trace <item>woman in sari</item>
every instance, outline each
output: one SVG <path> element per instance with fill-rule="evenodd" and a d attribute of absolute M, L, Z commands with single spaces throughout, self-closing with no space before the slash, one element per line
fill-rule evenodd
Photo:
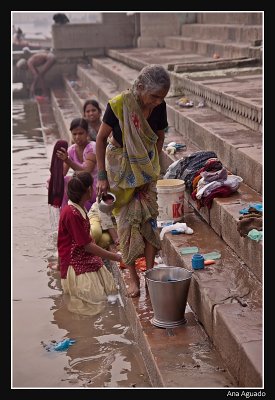
<path fill-rule="evenodd" d="M 147 270 L 153 267 L 156 253 L 160 248 L 160 241 L 156 221 L 158 213 L 156 183 L 160 174 L 159 154 L 162 150 L 164 139 L 164 131 L 167 126 L 166 104 L 164 99 L 170 89 L 170 78 L 168 73 L 161 65 L 150 65 L 143 68 L 134 82 L 132 88 L 121 93 L 109 101 L 96 139 L 96 154 L 98 169 L 97 196 L 101 196 L 109 190 L 115 194 L 117 200 L 113 212 L 116 218 L 120 248 L 123 261 L 130 273 L 130 285 L 128 291 L 129 297 L 137 297 L 140 293 L 140 283 L 135 267 L 135 260 L 144 255 L 146 259 Z"/>

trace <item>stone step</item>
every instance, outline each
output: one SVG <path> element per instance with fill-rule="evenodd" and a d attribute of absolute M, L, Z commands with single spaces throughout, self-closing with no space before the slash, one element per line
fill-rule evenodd
<path fill-rule="evenodd" d="M 116 263 L 112 263 L 112 269 L 116 280 L 119 284 L 121 299 L 127 317 L 133 329 L 136 341 L 139 347 L 145 363 L 153 387 L 178 388 L 192 388 L 213 387 L 220 388 L 237 386 L 237 382 L 228 371 L 228 369 L 221 357 L 188 304 L 187 305 L 185 311 L 186 324 L 174 328 L 164 329 L 158 328 L 151 324 L 150 320 L 154 315 L 148 291 L 145 285 L 144 273 L 140 273 L 141 287 L 141 297 L 132 299 L 126 296 L 127 291 L 126 286 L 129 282 L 129 275 L 127 270 L 120 270 Z"/>
<path fill-rule="evenodd" d="M 262 133 L 254 131 L 234 121 L 218 112 L 207 107 L 203 108 L 182 108 L 176 104 L 177 98 L 166 98 L 169 122 L 173 126 L 180 132 L 185 132 L 190 139 L 202 150 L 214 150 L 222 162 L 233 174 L 240 175 L 245 183 L 258 193 L 262 193 Z"/>
<path fill-rule="evenodd" d="M 183 51 L 191 53 L 196 53 L 208 56 L 212 56 L 216 53 L 219 57 L 228 58 L 240 58 L 242 57 L 262 59 L 262 50 L 260 46 L 253 46 L 249 43 L 238 43 L 224 42 L 221 40 L 212 40 L 192 39 L 188 37 L 178 36 L 171 36 L 164 39 L 165 47 L 171 48 L 179 51 Z"/>
<path fill-rule="evenodd" d="M 251 13 L 247 12 L 243 13 L 229 12 L 223 12 L 219 13 L 219 12 L 212 13 L 206 12 L 208 13 L 197 13 L 197 22 L 201 24 L 231 24 L 254 25 L 262 25 L 262 20 L 263 12 L 255 12 Z"/>
<path fill-rule="evenodd" d="M 226 235 L 226 229 L 221 230 L 221 223 L 226 223 L 229 231 L 234 232 L 233 218 L 231 214 L 232 207 L 228 206 L 228 214 L 223 210 L 224 206 L 222 200 L 217 206 L 215 213 L 217 219 L 213 226 L 219 226 L 220 236 L 189 207 L 185 215 L 185 222 L 194 229 L 197 235 L 174 237 L 167 233 L 165 237 L 163 252 L 168 256 L 169 264 L 185 266 L 190 269 L 190 258 L 180 256 L 174 247 L 168 244 L 167 237 L 171 236 L 172 240 L 189 239 L 181 246 L 194 245 L 200 242 L 200 251 L 205 252 L 216 250 L 221 252 L 222 258 L 215 267 L 218 272 L 216 277 L 214 267 L 207 271 L 207 279 L 203 281 L 204 287 L 196 279 L 190 294 L 190 305 L 205 328 L 207 333 L 214 342 L 231 372 L 240 385 L 252 385 L 253 387 L 261 385 L 261 363 L 260 359 L 261 349 L 261 284 L 255 275 L 261 277 L 261 273 L 256 270 L 252 273 L 247 267 L 225 243 L 222 235 Z M 94 70 L 89 70 L 78 67 L 79 77 L 84 76 L 87 86 L 96 92 Z M 99 81 L 100 89 L 97 93 L 102 97 L 97 100 L 109 98 L 115 95 L 114 85 L 110 96 L 110 85 L 102 76 Z M 170 127 L 165 139 L 166 143 L 173 140 L 183 143 L 185 139 L 177 132 Z M 247 188 L 244 184 L 242 195 L 249 203 L 253 197 L 246 192 Z M 197 149 L 188 143 L 188 148 L 180 154 L 187 155 Z M 178 157 L 179 153 L 174 156 L 165 155 L 166 163 Z M 223 336 L 227 339 L 220 338 L 218 334 L 219 329 L 223 329 Z M 201 245 L 202 238 L 207 238 L 205 247 Z M 91 87 L 87 83 L 91 77 L 92 81 Z M 257 327 L 251 329 L 252 322 Z M 243 306 L 248 302 L 249 312 L 247 307 Z M 239 365 L 245 365 L 240 371 Z M 218 220 L 222 214 L 224 219 Z M 249 333 L 253 333 L 253 337 L 249 337 Z M 184 257 L 185 264 L 181 265 Z M 240 319 L 245 325 L 240 324 Z M 192 219 L 188 216 L 192 213 Z M 215 293 L 216 289 L 220 293 Z"/>
<path fill-rule="evenodd" d="M 228 59 L 227 59 L 223 58 L 224 59 L 216 59 L 218 60 L 212 59 L 211 61 L 201 62 L 196 62 L 186 63 L 188 62 L 180 63 L 174 63 L 168 64 L 168 70 L 178 72 L 176 73 L 185 72 L 208 71 L 218 70 L 219 73 L 228 74 L 233 73 L 236 68 L 241 69 L 239 68 L 253 67 L 257 67 L 261 66 L 260 60 L 253 58 Z M 219 70 L 227 70 L 222 72 Z M 260 67 L 257 69 L 261 71 Z M 241 73 L 241 70 L 238 71 Z"/>
<path fill-rule="evenodd" d="M 161 156 L 161 165 L 163 174 L 172 162 L 199 150 L 213 150 L 228 169 L 234 174 L 240 175 L 246 183 L 256 185 L 261 191 L 262 174 L 262 159 L 261 148 L 257 148 L 255 143 L 256 139 L 250 136 L 255 133 L 209 109 L 183 109 L 175 105 L 175 98 L 166 99 L 168 113 L 169 129 L 165 139 L 165 144 L 174 141 L 187 145 L 186 150 L 178 152 L 173 156 L 169 155 L 164 151 Z M 203 208 L 198 211 L 201 215 L 238 255 L 260 281 L 262 278 L 262 245 L 247 238 L 241 238 L 237 230 L 237 223 L 240 210 L 245 207 L 251 202 L 260 202 L 262 197 L 245 184 L 241 184 L 239 191 L 226 199 L 214 199 L 213 204 L 209 213 Z M 80 78 L 84 75 L 85 86 L 91 88 L 97 96 L 98 101 L 103 104 L 107 104 L 107 101 L 120 92 L 113 86 L 110 94 L 110 81 L 104 83 L 104 77 L 98 73 L 95 79 L 95 70 L 78 68 Z M 234 129 L 237 134 L 233 135 Z M 194 202 L 190 199 L 194 207 Z M 253 169 L 254 173 L 250 174 Z"/>
<path fill-rule="evenodd" d="M 81 66 L 77 66 L 77 75 L 81 82 L 84 87 L 93 92 L 100 103 L 107 105 L 108 101 L 118 93 L 117 87 L 114 82 L 109 79 L 97 71 L 93 68 L 89 68 Z"/>
<path fill-rule="evenodd" d="M 90 99 L 94 99 L 98 101 L 97 97 L 94 92 L 85 86 L 83 84 L 81 80 L 77 78 L 72 79 L 74 80 L 67 79 L 69 78 L 64 77 L 64 80 L 65 88 L 75 105 L 79 111 L 79 112 L 83 114 L 83 107 L 86 100 Z M 102 110 L 103 113 L 105 108 L 101 103 L 100 106 Z"/>
<path fill-rule="evenodd" d="M 74 103 L 69 95 L 64 88 L 55 88 L 51 90 L 51 98 L 53 110 L 55 118 L 61 137 L 69 142 L 70 145 L 71 141 L 71 133 L 69 128 L 71 123 L 72 119 L 83 116 L 82 115 Z"/>
<path fill-rule="evenodd" d="M 215 264 L 193 272 L 188 298 L 188 303 L 223 359 L 229 371 L 236 381 L 238 386 L 250 387 L 260 387 L 262 383 L 262 288 L 255 276 L 246 269 L 241 261 L 216 233 L 186 204 L 184 221 L 195 231 L 193 235 L 179 235 L 175 236 L 170 233 L 164 235 L 162 250 L 167 265 L 179 266 L 191 270 L 191 255 L 181 255 L 179 251 L 182 247 L 197 246 L 202 254 L 215 250 L 221 252 L 221 258 Z M 170 362 L 170 358 L 166 364 L 163 360 L 164 355 L 161 347 L 154 346 L 154 337 L 165 334 L 158 328 L 152 328 L 148 321 L 153 315 L 148 294 L 143 288 L 143 280 L 141 297 L 137 299 L 129 299 L 125 297 L 126 286 L 129 281 L 128 270 L 118 271 L 120 279 L 125 307 L 133 326 L 136 326 L 136 334 L 141 341 L 143 335 L 149 343 L 151 352 L 166 385 L 170 376 L 165 368 Z M 172 330 L 179 340 L 181 333 L 180 328 Z M 168 337 L 166 345 L 170 348 L 171 342 Z M 175 362 L 179 361 L 178 357 L 173 351 Z"/>
<path fill-rule="evenodd" d="M 167 97 L 181 95 L 190 94 L 198 100 L 204 99 L 206 105 L 221 113 L 250 128 L 257 131 L 262 129 L 262 70 L 260 67 L 238 68 L 224 69 L 224 70 L 217 69 L 222 60 L 218 60 L 215 71 L 175 73 L 170 71 L 171 81 L 171 88 Z M 123 90 L 129 86 L 129 83 L 133 81 L 137 73 L 133 68 L 140 70 L 140 63 L 144 66 L 150 62 L 150 53 L 153 58 L 153 63 L 159 63 L 170 70 L 180 71 L 180 68 L 189 68 L 191 71 L 199 65 L 209 65 L 213 64 L 213 58 L 201 58 L 192 53 L 182 62 L 184 56 L 178 52 L 171 55 L 169 50 L 167 55 L 164 49 L 159 49 L 157 53 L 155 49 L 143 50 L 137 49 L 127 49 L 122 51 L 118 50 L 112 50 L 107 53 L 112 56 L 112 61 L 105 62 L 103 58 L 94 60 L 95 68 L 100 71 L 111 79 L 115 79 L 117 86 Z M 238 59 L 234 62 L 244 64 L 250 60 L 253 64 L 256 59 Z M 228 68 L 235 60 L 223 60 Z M 129 81 L 127 84 L 127 76 L 129 76 Z"/>
<path fill-rule="evenodd" d="M 188 65 L 192 65 L 195 63 L 202 63 L 213 62 L 212 54 L 211 57 L 209 57 L 197 54 L 180 52 L 176 50 L 167 48 L 136 48 L 132 49 L 119 49 L 117 50 L 113 49 L 107 50 L 107 55 L 111 58 L 115 60 L 119 61 L 126 65 L 139 71 L 145 66 L 149 64 L 158 64 L 162 65 L 169 70 L 174 70 L 175 65 L 187 63 Z M 223 58 L 219 59 L 223 61 Z"/>
<path fill-rule="evenodd" d="M 51 160 L 53 148 L 56 141 L 60 138 L 59 134 L 59 130 L 54 115 L 52 106 L 50 102 L 45 100 L 40 100 L 42 101 L 37 101 L 38 111 L 39 113 L 40 123 L 42 130 L 43 140 L 45 144 L 47 156 L 48 160 Z"/>
<path fill-rule="evenodd" d="M 92 58 L 92 65 L 95 70 L 104 75 L 113 82 L 114 82 L 119 92 L 127 89 L 131 87 L 135 79 L 138 74 L 137 70 L 130 67 L 112 59 L 108 57 L 103 57 L 99 58 Z"/>
<path fill-rule="evenodd" d="M 170 93 L 176 96 L 180 96 L 184 90 L 185 95 L 190 95 L 193 100 L 199 101 L 203 99 L 207 106 L 251 129 L 255 131 L 262 131 L 262 72 L 261 68 L 232 68 L 234 69 L 187 73 L 180 73 L 170 72 L 171 80 L 171 86 Z"/>
<path fill-rule="evenodd" d="M 185 37 L 189 37 L 193 39 L 214 39 L 214 40 L 218 38 L 223 41 L 242 42 L 252 43 L 256 40 L 262 40 L 262 25 L 244 25 L 232 24 L 228 25 L 224 24 L 201 24 L 197 23 L 195 24 L 186 24 L 182 25 L 181 34 Z"/>
<path fill-rule="evenodd" d="M 261 386 L 261 379 L 262 367 L 261 362 L 262 340 L 262 286 L 251 272 L 244 266 L 242 262 L 217 234 L 207 224 L 203 223 L 197 214 L 187 212 L 184 220 L 194 231 L 193 235 L 182 235 L 174 236 L 169 233 L 165 235 L 162 250 L 167 258 L 167 264 L 181 266 L 191 270 L 191 255 L 180 256 L 179 251 L 180 247 L 197 246 L 202 254 L 215 250 L 221 252 L 221 260 L 216 260 L 215 264 L 199 271 L 195 271 L 193 275 L 193 281 L 188 299 L 189 304 L 223 358 L 232 374 L 241 386 Z"/>
<path fill-rule="evenodd" d="M 230 246 L 241 260 L 245 261 L 245 266 L 253 273 L 260 282 L 262 282 L 263 274 L 262 266 L 263 254 L 262 242 L 258 242 L 251 240 L 247 237 L 241 237 L 237 229 L 237 223 L 241 214 L 240 210 L 250 204 L 255 203 L 262 202 L 262 197 L 249 187 L 242 182 L 237 192 L 226 198 L 215 198 L 210 209 L 203 207 L 198 210 L 196 203 L 191 197 L 191 195 L 185 190 L 185 198 L 201 217 L 211 226 L 218 236 L 222 238 L 226 244 Z M 161 155 L 160 159 L 161 163 L 161 170 L 163 175 L 171 163 L 199 150 L 201 150 L 192 143 L 188 135 L 180 134 L 174 127 L 170 126 L 165 136 L 164 146 L 173 141 L 177 143 L 186 144 L 186 149 L 178 151 L 173 155 L 169 154 L 164 150 Z"/>
<path fill-rule="evenodd" d="M 262 242 L 257 242 L 252 240 L 247 237 L 241 237 L 237 229 L 237 225 L 240 215 L 240 210 L 248 206 L 249 204 L 262 202 L 262 197 L 249 187 L 242 182 L 237 192 L 226 198 L 214 198 L 210 210 L 204 206 L 198 210 L 196 203 L 191 197 L 190 193 L 186 189 L 185 197 L 188 202 L 196 211 L 200 215 L 202 219 L 208 223 L 216 233 L 237 255 L 245 263 L 244 267 L 251 271 L 260 282 L 262 282 L 263 273 L 262 266 L 263 253 Z M 171 163 L 201 149 L 193 145 L 190 141 L 190 137 L 178 133 L 173 127 L 169 127 L 168 133 L 166 135 L 164 144 L 174 141 L 187 145 L 186 150 L 177 151 L 175 155 L 168 154 L 164 150 L 161 156 L 162 171 L 167 169 Z"/>
<path fill-rule="evenodd" d="M 183 109 L 178 106 L 173 107 L 177 98 L 167 98 L 170 123 L 180 132 L 188 132 L 195 123 L 196 127 L 187 135 L 192 136 L 193 143 L 202 149 L 207 149 L 212 148 L 224 164 L 235 174 L 241 175 L 245 183 L 261 194 L 262 186 L 262 134 L 259 132 L 255 132 L 240 124 L 233 121 L 219 112 L 207 108 L 201 109 Z M 220 100 L 221 96 L 217 89 L 218 84 L 222 87 L 222 82 L 218 80 L 206 81 L 208 86 L 195 82 L 171 72 L 172 85 L 175 87 L 186 88 L 185 92 L 188 91 L 195 93 L 198 98 L 206 98 L 206 103 L 214 104 L 221 109 L 225 110 L 229 117 L 239 115 L 239 119 L 246 120 L 245 114 L 249 115 L 247 110 L 250 103 L 252 109 L 249 116 L 260 119 L 260 107 L 248 102 L 238 106 L 238 102 L 233 95 L 224 92 L 224 99 Z M 114 79 L 113 87 L 114 93 L 111 97 L 103 96 L 101 102 L 104 103 L 114 96 L 115 90 L 120 91 L 130 87 L 139 72 L 115 60 L 111 60 L 108 58 L 93 59 L 93 65 L 99 73 L 107 76 L 109 80 Z M 235 86 L 239 83 L 233 79 L 227 79 L 227 88 L 233 88 L 233 83 Z M 248 83 L 249 77 L 245 80 L 240 78 L 239 82 L 240 88 Z M 259 126 L 258 121 L 254 121 L 254 127 Z M 219 99 L 223 107 L 217 104 Z M 251 167 L 255 172 L 252 176 L 251 172 Z M 103 75 L 100 82 L 104 81 Z M 243 101 L 240 97 L 239 104 Z M 96 97 L 100 98 L 99 92 Z M 254 111 L 258 109 L 258 114 Z M 241 114 L 236 114 L 238 110 Z M 93 80 L 96 86 L 96 80 Z M 91 72 L 90 76 L 95 73 Z"/>

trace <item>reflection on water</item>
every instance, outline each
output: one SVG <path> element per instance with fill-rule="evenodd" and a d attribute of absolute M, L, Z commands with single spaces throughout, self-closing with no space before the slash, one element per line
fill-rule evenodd
<path fill-rule="evenodd" d="M 49 175 L 50 160 L 48 159 L 40 128 L 39 116 L 34 102 L 15 101 L 13 106 L 13 274 L 12 296 L 13 300 L 13 387 L 54 387 L 89 387 L 93 388 L 116 387 L 150 387 L 149 379 L 122 306 L 118 300 L 114 304 L 108 303 L 103 313 L 93 317 L 74 314 L 69 312 L 66 306 L 67 296 L 62 295 L 59 272 L 50 269 L 49 265 L 56 260 L 56 250 L 51 229 L 47 199 L 46 181 Z M 47 352 L 42 344 L 61 340 L 66 337 L 76 339 L 76 343 L 64 352 Z"/>

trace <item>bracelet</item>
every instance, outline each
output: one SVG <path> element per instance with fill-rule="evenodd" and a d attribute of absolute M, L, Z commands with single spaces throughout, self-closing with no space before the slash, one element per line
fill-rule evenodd
<path fill-rule="evenodd" d="M 107 172 L 104 170 L 100 170 L 102 171 L 98 171 L 97 178 L 98 176 L 98 180 L 107 180 Z"/>

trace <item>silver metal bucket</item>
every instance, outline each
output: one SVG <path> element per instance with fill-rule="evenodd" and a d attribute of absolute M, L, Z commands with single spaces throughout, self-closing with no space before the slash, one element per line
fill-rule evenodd
<path fill-rule="evenodd" d="M 166 266 L 164 267 L 155 267 L 145 272 L 146 279 L 153 310 L 154 312 L 154 316 L 151 321 L 153 325 L 163 328 L 172 328 L 186 323 L 185 314 L 185 310 L 187 302 L 188 293 L 191 280 L 192 272 L 180 267 Z"/>

